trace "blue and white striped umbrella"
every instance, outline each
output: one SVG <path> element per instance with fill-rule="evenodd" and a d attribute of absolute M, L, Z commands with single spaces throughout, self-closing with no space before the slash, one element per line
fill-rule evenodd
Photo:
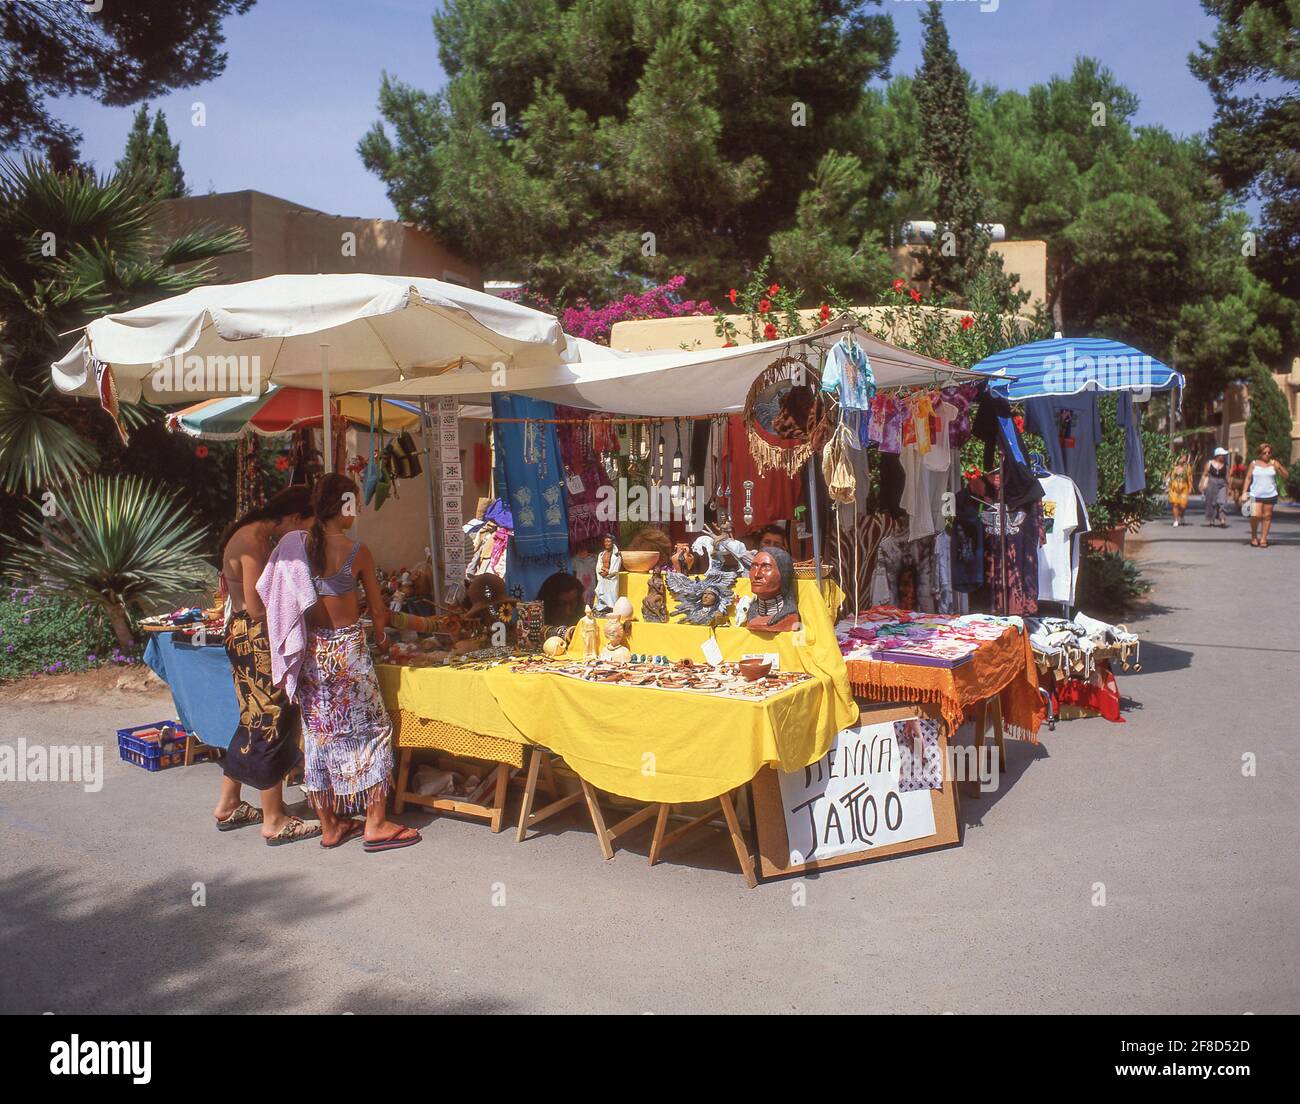
<path fill-rule="evenodd" d="M 1103 338 L 1053 338 L 1030 343 L 994 353 L 972 367 L 972 371 L 990 376 L 990 390 L 1012 402 L 1049 395 L 1070 395 L 1088 391 L 1149 393 L 1184 386 L 1184 377 L 1158 360 L 1126 344 Z"/>

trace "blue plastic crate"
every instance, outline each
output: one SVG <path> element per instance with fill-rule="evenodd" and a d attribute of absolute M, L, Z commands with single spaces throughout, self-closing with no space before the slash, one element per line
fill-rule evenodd
<path fill-rule="evenodd" d="M 187 732 L 179 721 L 169 720 L 118 730 L 119 755 L 122 760 L 154 772 L 182 765 L 184 761 Z M 158 733 L 158 739 L 149 739 L 146 735 Z"/>

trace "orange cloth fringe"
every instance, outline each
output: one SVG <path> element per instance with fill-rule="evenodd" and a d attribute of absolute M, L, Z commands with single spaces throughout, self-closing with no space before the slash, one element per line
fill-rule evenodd
<path fill-rule="evenodd" d="M 999 694 L 1007 734 L 1036 743 L 1039 728 L 1046 715 L 1046 708 L 1038 689 L 1036 666 L 1027 634 L 1008 629 L 999 640 L 982 643 L 968 662 L 950 669 L 878 661 L 846 659 L 850 683 L 855 695 L 876 702 L 919 702 L 938 705 L 950 732 L 956 732 L 968 708 Z"/>

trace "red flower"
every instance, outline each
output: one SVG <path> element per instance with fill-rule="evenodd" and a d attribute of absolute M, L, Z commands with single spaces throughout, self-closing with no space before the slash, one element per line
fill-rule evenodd
<path fill-rule="evenodd" d="M 779 292 L 780 288 L 779 284 L 774 283 L 768 287 L 768 296 L 774 296 Z"/>
<path fill-rule="evenodd" d="M 827 304 L 822 304 L 819 311 L 819 319 L 824 322 L 830 319 L 831 311 Z"/>
<path fill-rule="evenodd" d="M 735 347 L 736 343 L 732 341 L 728 340 L 729 341 L 724 342 L 723 348 Z"/>
<path fill-rule="evenodd" d="M 905 288 L 905 280 L 898 278 L 892 282 L 892 288 L 896 293 L 900 293 Z"/>
<path fill-rule="evenodd" d="M 195 449 L 195 456 L 201 460 L 207 458 L 209 451 L 206 445 L 199 444 Z"/>
<path fill-rule="evenodd" d="M 964 478 L 970 481 L 982 478 L 983 473 L 978 467 L 970 466 L 965 469 L 963 473 Z"/>
<path fill-rule="evenodd" d="M 921 294 L 915 289 L 909 289 L 909 294 L 914 302 L 919 303 L 921 300 Z"/>
<path fill-rule="evenodd" d="M 1025 424 L 1023 416 L 1016 414 L 1013 419 L 1015 425 L 1018 432 L 1024 433 Z"/>
<path fill-rule="evenodd" d="M 738 292 L 736 288 L 732 287 L 727 293 L 727 297 L 732 304 L 735 305 Z"/>
<path fill-rule="evenodd" d="M 758 304 L 758 309 L 760 313 L 767 313 L 770 309 L 770 300 L 766 298 L 761 298 Z"/>
<path fill-rule="evenodd" d="M 776 326 L 769 322 L 764 326 L 764 336 L 765 340 L 773 340 L 777 338 L 778 334 Z"/>
<path fill-rule="evenodd" d="M 961 328 L 964 330 L 969 330 L 974 324 L 972 316 L 964 316 L 961 321 Z"/>
<path fill-rule="evenodd" d="M 287 470 L 289 466 L 289 462 L 288 457 L 281 455 L 276 458 L 275 463 L 276 470 L 282 471 Z"/>

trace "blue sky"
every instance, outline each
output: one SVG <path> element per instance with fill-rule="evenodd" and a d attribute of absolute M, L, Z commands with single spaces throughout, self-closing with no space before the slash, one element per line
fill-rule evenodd
<path fill-rule="evenodd" d="M 192 191 L 257 189 L 335 214 L 392 218 L 393 209 L 380 182 L 361 166 L 355 143 L 377 118 L 376 93 L 383 70 L 428 90 L 443 84 L 430 17 L 437 4 L 429 0 L 262 0 L 247 15 L 227 21 L 228 68 L 218 80 L 162 98 L 153 105 L 165 111 Z M 1212 34 L 1213 23 L 1196 0 L 996 0 L 996 10 L 980 10 L 995 0 L 945 0 L 945 17 L 961 62 L 977 82 L 1022 90 L 1053 75 L 1068 73 L 1077 54 L 1096 56 L 1141 98 L 1138 123 L 1158 123 L 1182 135 L 1205 130 L 1213 119 L 1212 99 L 1186 68 L 1186 55 Z M 121 155 L 133 110 L 74 99 L 56 103 L 56 112 L 85 133 L 84 156 L 105 170 Z M 892 15 L 901 41 L 893 73 L 913 73 L 920 63 L 920 3 L 913 0 L 886 0 L 880 9 Z M 198 100 L 206 106 L 207 126 L 191 126 L 191 105 Z"/>

